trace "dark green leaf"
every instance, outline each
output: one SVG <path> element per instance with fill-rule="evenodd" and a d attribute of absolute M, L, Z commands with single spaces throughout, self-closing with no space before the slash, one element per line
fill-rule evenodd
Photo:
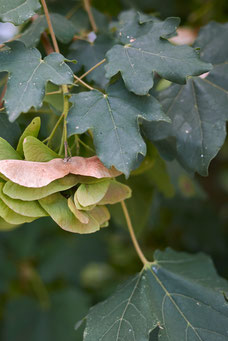
<path fill-rule="evenodd" d="M 21 135 L 21 131 L 19 126 L 17 122 L 12 122 L 14 123 L 9 122 L 8 117 L 6 113 L 1 113 L 0 116 L 0 137 L 1 137 L 8 141 L 11 145 L 15 146 L 17 142 L 20 135 Z"/>
<path fill-rule="evenodd" d="M 153 73 L 157 72 L 161 77 L 180 84 L 186 84 L 186 76 L 194 75 L 198 75 L 211 69 L 211 65 L 207 64 L 200 60 L 197 51 L 188 46 L 176 46 L 170 43 L 167 39 L 175 34 L 175 30 L 179 24 L 179 18 L 168 18 L 163 22 L 155 21 L 151 21 L 140 25 L 136 19 L 134 31 L 131 24 L 128 30 L 124 26 L 124 38 L 120 30 L 121 40 L 121 44 L 117 44 L 110 50 L 106 54 L 108 62 L 106 66 L 106 76 L 109 78 L 120 72 L 128 89 L 133 92 L 139 95 L 146 95 L 153 85 Z"/>
<path fill-rule="evenodd" d="M 84 341 L 118 341 L 122 340 L 129 341 L 148 341 L 150 332 L 158 327 L 160 328 L 159 332 L 160 340 L 169 341 L 185 340 L 192 341 L 226 341 L 228 333 L 228 305 L 225 300 L 223 292 L 228 290 L 228 283 L 217 275 L 210 259 L 203 254 L 191 255 L 180 253 L 168 249 L 164 252 L 156 251 L 154 263 L 148 263 L 141 272 L 116 292 L 112 297 L 92 308 L 87 317 L 87 325 L 84 335 Z"/>
<path fill-rule="evenodd" d="M 52 14 L 50 15 L 54 31 L 56 36 L 59 41 L 65 44 L 69 43 L 73 38 L 73 37 L 76 33 L 76 29 L 72 22 L 67 19 L 63 16 L 59 14 Z M 26 46 L 27 47 L 35 47 L 39 42 L 41 34 L 48 28 L 46 17 L 43 15 L 34 20 L 28 29 L 24 32 L 20 38 L 20 42 L 21 40 Z"/>
<path fill-rule="evenodd" d="M 21 112 L 27 112 L 32 106 L 36 108 L 40 107 L 42 105 L 42 101 L 45 94 L 45 86 L 48 81 L 50 81 L 58 85 L 72 83 L 73 79 L 72 70 L 64 63 L 64 58 L 61 54 L 53 53 L 46 57 L 42 61 L 40 53 L 37 49 L 27 49 L 22 42 L 16 41 L 8 44 L 9 48 L 3 50 L 0 54 L 0 72 L 5 71 L 9 72 L 6 94 L 4 98 L 5 102 L 4 104 L 9 117 L 10 121 L 14 121 L 18 117 Z"/>
<path fill-rule="evenodd" d="M 73 14 L 70 19 L 74 25 L 78 33 L 83 33 L 87 31 L 92 31 L 91 23 L 90 23 L 87 12 L 82 8 L 78 8 Z M 109 22 L 107 16 L 102 13 L 94 8 L 91 8 L 94 19 L 98 28 L 99 33 L 100 32 L 107 32 Z M 60 2 L 61 6 L 62 8 L 62 2 Z"/>
<path fill-rule="evenodd" d="M 209 163 L 213 159 L 220 149 L 224 142 L 226 135 L 226 122 L 228 119 L 228 52 L 227 46 L 223 50 L 224 40 L 219 38 L 228 35 L 228 24 L 223 25 L 212 23 L 204 28 L 200 34 L 199 39 L 196 43 L 196 45 L 202 44 L 202 54 L 204 59 L 215 63 L 214 68 L 206 78 L 194 78 L 189 80 L 185 86 L 173 85 L 160 94 L 160 99 L 162 102 L 165 113 L 171 118 L 172 124 L 145 124 L 144 127 L 146 134 L 151 140 L 158 141 L 157 145 L 163 141 L 163 145 L 166 149 L 170 147 L 169 137 L 176 137 L 176 156 L 179 162 L 186 168 L 193 171 L 196 171 L 202 175 L 207 175 Z M 212 40 L 208 40 L 210 35 Z"/>
<path fill-rule="evenodd" d="M 41 7 L 39 0 L 10 0 L 12 1 L 5 0 L 1 0 L 0 9 L 0 19 L 4 22 L 11 22 L 16 25 L 19 25 L 34 15 L 37 10 Z"/>
<path fill-rule="evenodd" d="M 69 135 L 86 132 L 89 128 L 93 130 L 94 141 L 97 153 L 102 162 L 108 167 L 114 166 L 128 176 L 130 171 L 138 166 L 138 162 L 139 154 L 145 155 L 146 151 L 146 146 L 140 134 L 139 127 L 139 121 L 145 120 L 152 121 L 168 120 L 161 110 L 160 104 L 152 96 L 140 97 L 130 93 L 126 90 L 122 82 L 117 82 L 109 87 L 106 95 L 98 91 L 83 92 L 71 97 L 73 105 L 69 113 L 68 122 Z"/>
<path fill-rule="evenodd" d="M 86 72 L 87 71 L 99 62 L 104 59 L 106 52 L 112 47 L 113 43 L 113 39 L 108 35 L 102 34 L 104 35 L 99 35 L 93 43 L 81 40 L 75 41 L 70 47 L 70 52 L 68 56 L 69 59 L 76 59 L 78 63 L 74 65 L 72 63 L 71 68 L 75 71 L 73 72 L 78 72 L 83 65 Z M 100 66 L 90 73 L 89 73 L 87 77 L 88 81 L 93 81 L 102 87 L 103 87 L 109 82 L 105 76 L 104 64 L 103 64 Z"/>

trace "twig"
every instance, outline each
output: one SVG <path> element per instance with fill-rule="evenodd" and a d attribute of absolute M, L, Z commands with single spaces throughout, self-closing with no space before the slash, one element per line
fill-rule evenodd
<path fill-rule="evenodd" d="M 52 40 L 54 46 L 55 52 L 60 53 L 60 52 L 56 38 L 51 21 L 48 9 L 46 3 L 46 1 L 45 0 L 41 0 L 42 5 L 43 7 L 47 22 L 49 30 Z"/>
<path fill-rule="evenodd" d="M 43 32 L 41 35 L 41 41 L 45 50 L 46 54 L 48 55 L 54 52 L 54 50 L 51 44 L 48 36 L 46 32 Z"/>
<path fill-rule="evenodd" d="M 78 4 L 77 4 L 72 8 L 70 9 L 68 13 L 67 13 L 65 17 L 68 19 L 70 19 L 76 12 L 81 6 L 81 3 Z"/>
<path fill-rule="evenodd" d="M 0 108 L 2 108 L 3 104 L 3 99 L 5 95 L 7 88 L 7 82 L 6 82 L 3 88 L 2 92 L 0 96 Z"/>
<path fill-rule="evenodd" d="M 84 6 L 89 18 L 90 23 L 92 28 L 95 33 L 96 33 L 98 29 L 97 28 L 96 22 L 95 22 L 93 14 L 91 10 L 90 4 L 90 0 L 83 0 L 84 2 Z"/>
<path fill-rule="evenodd" d="M 73 41 L 78 40 L 86 41 L 89 42 L 89 41 L 86 37 L 75 35 L 73 37 Z"/>
<path fill-rule="evenodd" d="M 131 238 L 136 251 L 140 259 L 144 265 L 148 264 L 149 262 L 145 257 L 139 245 L 135 235 L 134 231 L 129 214 L 128 210 L 127 209 L 126 205 L 124 201 L 121 201 L 121 204 L 122 208 L 126 221 Z"/>
<path fill-rule="evenodd" d="M 91 90 L 94 90 L 94 88 L 89 85 L 85 82 L 75 75 L 74 76 L 74 77 L 77 81 L 78 82 L 85 86 L 86 87 Z"/>
<path fill-rule="evenodd" d="M 92 152 L 95 153 L 94 149 L 92 148 L 83 141 L 77 136 L 77 141 L 87 149 Z"/>
<path fill-rule="evenodd" d="M 56 123 L 53 129 L 52 130 L 51 134 L 46 139 L 42 141 L 43 143 L 48 142 L 47 145 L 49 145 L 56 131 L 62 120 L 64 116 L 64 112 L 63 112 Z"/>
<path fill-rule="evenodd" d="M 63 145 L 64 143 L 67 144 L 67 126 L 66 121 L 69 109 L 69 102 L 66 94 L 68 93 L 68 86 L 66 85 L 62 85 L 63 94 L 64 102 L 64 107 L 62 115 L 64 119 L 64 124 L 62 137 L 60 149 L 62 152 Z M 47 5 L 46 4 L 46 0 L 41 0 L 42 5 L 43 7 L 47 22 L 49 30 L 52 40 L 55 51 L 55 52 L 60 53 L 60 52 L 56 38 L 51 21 Z M 50 138 L 49 141 L 50 143 Z"/>
<path fill-rule="evenodd" d="M 58 90 L 56 91 L 51 92 L 44 94 L 47 96 L 48 95 L 52 95 L 61 94 L 62 92 L 62 90 Z"/>
<path fill-rule="evenodd" d="M 99 62 L 91 68 L 81 76 L 78 78 L 81 80 L 91 72 L 98 67 L 103 64 L 106 60 L 107 59 L 103 59 L 103 60 Z M 79 81 L 78 80 L 75 82 L 76 85 Z"/>

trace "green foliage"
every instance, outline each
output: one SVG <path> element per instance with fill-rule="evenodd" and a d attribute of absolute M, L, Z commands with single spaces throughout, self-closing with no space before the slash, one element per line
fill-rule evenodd
<path fill-rule="evenodd" d="M 119 289 L 116 293 L 107 300 L 92 308 L 87 316 L 87 325 L 83 336 L 86 341 L 103 339 L 105 340 L 149 340 L 149 333 L 159 326 L 159 336 L 164 340 L 176 341 L 177 339 L 200 340 L 206 339 L 211 340 L 227 340 L 228 307 L 224 294 L 228 289 L 227 282 L 217 276 L 210 259 L 204 255 L 189 255 L 168 250 L 164 252 L 156 252 L 154 256 L 154 262 L 145 266 L 143 270 Z"/>
<path fill-rule="evenodd" d="M 140 24 L 135 16 L 133 32 L 132 31 L 132 25 L 123 28 L 125 32 L 119 31 L 120 41 L 123 45 L 118 44 L 113 47 L 107 54 L 108 63 L 106 67 L 106 76 L 109 78 L 120 72 L 127 87 L 131 91 L 139 95 L 145 95 L 153 86 L 153 73 L 156 72 L 162 77 L 176 83 L 185 84 L 187 76 L 193 75 L 197 75 L 210 70 L 211 66 L 200 61 L 197 52 L 190 47 L 186 46 L 174 46 L 166 39 L 173 36 L 179 24 L 179 18 L 167 18 L 164 22 L 154 21 L 150 21 L 146 23 Z"/>
<path fill-rule="evenodd" d="M 77 59 L 77 64 L 71 66 L 74 72 L 78 72 L 83 65 L 85 71 L 87 71 L 99 62 L 104 59 L 106 53 L 112 46 L 114 42 L 113 38 L 109 35 L 105 34 L 99 34 L 94 42 L 90 42 L 81 40 L 82 41 L 76 41 L 70 45 L 70 52 L 68 55 L 68 59 Z M 93 81 L 100 86 L 103 87 L 108 83 L 108 79 L 104 78 L 104 66 L 102 65 L 96 69 L 85 78 L 89 81 Z"/>
<path fill-rule="evenodd" d="M 70 21 L 63 16 L 56 13 L 51 15 L 51 19 L 56 36 L 58 40 L 62 43 L 66 44 L 70 42 L 73 38 L 74 34 L 76 33 L 76 29 L 71 21 Z M 39 42 L 41 34 L 48 28 L 47 22 L 45 16 L 39 16 L 38 20 L 33 21 L 31 25 L 29 27 L 22 35 L 19 40 L 21 40 L 26 46 L 27 47 L 35 47 Z M 61 25 L 58 24 L 61 22 Z"/>
<path fill-rule="evenodd" d="M 4 0 L 1 2 L 0 15 L 0 19 L 5 22 L 11 22 L 16 25 L 19 25 L 33 16 L 37 10 L 41 7 L 39 1 L 37 0 L 12 0 L 10 1 Z"/>
<path fill-rule="evenodd" d="M 99 91 L 85 92 L 76 95 L 72 95 L 71 100 L 73 106 L 70 111 L 68 121 L 69 131 L 69 135 L 78 133 L 82 133 L 91 128 L 93 131 L 94 143 L 96 147 L 97 153 L 102 162 L 108 167 L 113 165 L 118 169 L 128 176 L 131 170 L 137 167 L 140 161 L 140 154 L 145 156 L 146 150 L 146 146 L 141 136 L 139 129 L 139 120 L 154 121 L 170 121 L 163 113 L 160 105 L 156 99 L 152 96 L 140 97 L 130 93 L 124 88 L 123 83 L 120 81 L 111 85 L 107 90 L 106 95 Z"/>
<path fill-rule="evenodd" d="M 42 101 L 44 96 L 46 83 L 50 81 L 58 85 L 72 83 L 73 78 L 71 70 L 65 63 L 63 55 L 57 54 L 53 54 L 42 59 L 40 53 L 37 49 L 29 49 L 25 48 L 24 44 L 18 41 L 13 42 L 8 44 L 9 49 L 7 48 L 0 53 L 0 71 L 5 71 L 9 72 L 7 91 L 5 97 L 5 105 L 10 121 L 14 121 L 18 117 L 21 112 L 27 112 L 32 106 L 36 108 L 42 106 Z"/>
<path fill-rule="evenodd" d="M 228 82 L 227 77 L 227 66 L 228 52 L 223 47 L 222 40 L 217 39 L 218 36 L 226 36 L 228 33 L 227 25 L 212 23 L 203 28 L 200 33 L 195 45 L 202 47 L 201 54 L 204 59 L 213 63 L 214 67 L 206 78 L 192 78 L 183 86 L 173 85 L 161 93 L 159 97 L 162 103 L 166 115 L 170 117 L 172 123 L 168 125 L 160 123 L 156 126 L 145 126 L 146 135 L 153 141 L 167 140 L 165 145 L 169 145 L 168 137 L 172 136 L 176 138 L 176 145 L 177 159 L 188 169 L 196 171 L 202 175 L 207 175 L 209 163 L 213 159 L 220 149 L 224 142 L 226 135 L 226 122 L 228 119 L 227 102 L 228 104 L 227 86 Z"/>
<path fill-rule="evenodd" d="M 205 252 L 211 256 L 220 274 L 228 279 L 227 264 L 228 260 L 227 171 L 228 153 L 226 135 L 228 78 L 227 73 L 228 48 L 226 43 L 228 31 L 228 8 L 225 0 L 215 1 L 191 0 L 184 5 L 180 0 L 120 0 L 116 1 L 46 0 L 54 32 L 39 0 L 2 0 L 0 6 L 0 21 L 19 25 L 17 36 L 0 45 L 0 339 L 4 341 L 22 340 L 67 341 L 132 341 L 227 340 L 228 308 L 228 283 L 218 276 L 209 257 L 197 252 Z M 182 45 L 182 38 L 197 38 L 192 46 Z M 195 172 L 207 176 L 210 163 L 210 176 L 206 178 L 195 177 Z M 116 286 L 124 279 L 127 283 L 115 292 Z M 144 268 L 138 273 L 141 259 Z M 129 242 L 129 231 L 135 250 Z M 85 320 L 86 324 L 84 335 L 82 324 Z M 208 23 L 210 18 L 219 20 Z"/>

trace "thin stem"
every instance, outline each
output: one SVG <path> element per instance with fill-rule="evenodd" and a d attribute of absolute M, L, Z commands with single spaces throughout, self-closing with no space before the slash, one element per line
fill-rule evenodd
<path fill-rule="evenodd" d="M 91 10 L 90 4 L 90 0 L 83 0 L 84 2 L 84 6 L 89 18 L 90 23 L 92 28 L 94 32 L 97 32 L 98 29 L 97 28 L 96 22 L 95 22 L 93 14 Z"/>
<path fill-rule="evenodd" d="M 68 144 L 67 143 L 67 125 L 66 121 L 69 109 L 69 102 L 67 97 L 65 94 L 64 99 L 64 106 L 63 110 L 64 120 L 64 128 L 63 126 L 64 132 L 63 131 L 64 138 L 64 143 Z"/>
<path fill-rule="evenodd" d="M 93 149 L 88 145 L 84 142 L 77 136 L 77 141 L 87 149 L 92 152 L 94 153 L 95 152 L 94 149 Z"/>
<path fill-rule="evenodd" d="M 81 76 L 78 78 L 81 80 L 91 72 L 98 67 L 103 64 L 106 60 L 105 58 L 99 62 L 91 68 Z M 80 81 L 76 80 L 75 83 L 76 84 Z"/>
<path fill-rule="evenodd" d="M 61 155 L 62 155 L 64 144 L 64 135 L 62 135 L 61 142 L 61 143 L 58 154 Z"/>
<path fill-rule="evenodd" d="M 46 54 L 48 55 L 54 52 L 54 50 L 50 42 L 49 37 L 46 32 L 43 32 L 41 35 L 41 41 L 45 50 Z"/>
<path fill-rule="evenodd" d="M 51 133 L 44 141 L 43 139 L 43 143 L 47 142 L 48 141 L 47 145 L 49 145 L 53 137 L 54 136 L 57 129 L 61 122 L 64 117 L 64 113 L 62 113 L 55 125 L 51 132 Z"/>
<path fill-rule="evenodd" d="M 63 144 L 66 143 L 67 145 L 67 128 L 66 119 L 68 114 L 69 108 L 69 104 L 68 99 L 66 95 L 68 92 L 68 86 L 66 85 L 62 85 L 63 94 L 64 98 L 64 107 L 62 115 L 64 119 L 64 129 L 61 144 L 60 149 L 62 152 Z M 47 5 L 45 0 L 41 0 L 41 1 L 44 11 L 48 25 L 49 30 L 52 40 L 55 51 L 55 52 L 60 53 L 60 52 L 56 38 L 51 21 Z"/>
<path fill-rule="evenodd" d="M 61 94 L 62 92 L 62 90 L 59 90 L 51 92 L 45 94 L 46 96 L 50 95 Z"/>
<path fill-rule="evenodd" d="M 56 38 L 51 21 L 49 13 L 46 2 L 45 0 L 41 0 L 42 5 L 43 7 L 47 22 L 49 30 L 52 40 L 55 51 L 55 52 L 60 53 L 60 52 Z"/>
<path fill-rule="evenodd" d="M 0 109 L 3 105 L 3 101 L 7 88 L 7 84 L 6 82 L 3 88 L 2 92 L 0 96 Z"/>
<path fill-rule="evenodd" d="M 78 40 L 86 41 L 89 42 L 89 41 L 86 37 L 75 35 L 74 34 L 73 41 Z"/>
<path fill-rule="evenodd" d="M 145 257 L 139 245 L 135 235 L 134 231 L 129 214 L 128 210 L 124 201 L 121 201 L 121 204 L 122 208 L 126 221 L 131 238 L 136 251 L 140 259 L 144 265 L 148 264 L 149 262 Z"/>
<path fill-rule="evenodd" d="M 67 13 L 65 17 L 68 19 L 70 19 L 76 12 L 81 6 L 81 3 L 78 4 L 77 4 L 72 8 L 70 9 L 68 13 Z"/>
<path fill-rule="evenodd" d="M 41 113 L 48 114 L 52 114 L 53 112 L 52 110 L 48 109 L 40 109 L 42 108 L 35 110 L 37 109 L 30 109 L 28 113 L 35 114 L 43 114 Z"/>
<path fill-rule="evenodd" d="M 94 88 L 89 85 L 85 82 L 75 75 L 74 74 L 74 78 L 80 83 L 86 87 L 91 90 L 94 90 Z"/>

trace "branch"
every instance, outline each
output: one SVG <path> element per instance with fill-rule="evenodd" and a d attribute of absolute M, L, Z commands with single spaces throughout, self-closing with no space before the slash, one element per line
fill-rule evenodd
<path fill-rule="evenodd" d="M 47 55 L 48 55 L 54 52 L 54 50 L 51 44 L 48 36 L 46 32 L 43 32 L 41 36 L 41 41 Z"/>
<path fill-rule="evenodd" d="M 3 104 L 3 99 L 5 95 L 7 88 L 7 81 L 3 88 L 2 92 L 0 96 L 0 108 L 2 108 Z"/>
<path fill-rule="evenodd" d="M 93 14 L 91 10 L 90 4 L 90 0 L 83 0 L 84 2 L 84 6 L 89 18 L 90 23 L 92 28 L 95 33 L 96 33 L 98 29 L 97 28 L 94 18 Z"/>
<path fill-rule="evenodd" d="M 128 210 L 124 201 L 121 201 L 121 204 L 122 208 L 126 221 L 131 238 L 136 251 L 140 259 L 144 265 L 148 264 L 149 262 L 145 257 L 139 245 L 135 235 L 134 231 L 129 214 Z"/>
<path fill-rule="evenodd" d="M 76 84 L 78 82 L 85 86 L 86 87 L 91 90 L 93 90 L 95 89 L 82 80 L 80 79 L 82 78 L 80 78 L 75 75 L 74 76 L 75 80 L 76 78 Z"/>
<path fill-rule="evenodd" d="M 49 30 L 52 40 L 55 51 L 55 52 L 60 53 L 60 52 L 56 38 L 51 21 L 48 9 L 46 3 L 46 1 L 45 0 L 41 0 L 42 5 L 43 7 L 47 22 Z"/>
<path fill-rule="evenodd" d="M 107 60 L 105 59 L 103 59 L 103 60 L 99 62 L 86 72 L 81 76 L 78 78 L 81 80 L 91 72 L 102 64 Z M 80 80 L 76 80 L 75 84 L 77 84 L 79 81 Z"/>

